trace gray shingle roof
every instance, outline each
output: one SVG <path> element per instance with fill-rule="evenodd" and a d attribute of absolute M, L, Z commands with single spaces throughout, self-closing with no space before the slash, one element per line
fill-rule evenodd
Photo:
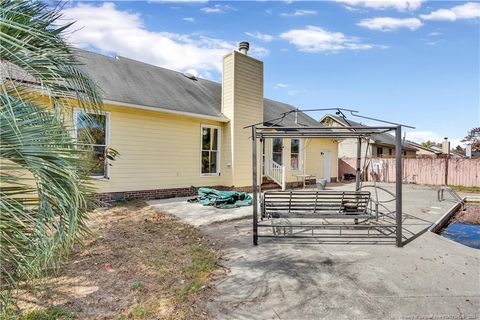
<path fill-rule="evenodd" d="M 374 134 L 370 136 L 371 140 L 375 141 L 376 144 L 390 146 L 395 147 L 396 143 L 395 142 L 395 137 L 392 135 L 388 133 L 381 133 L 379 134 Z M 358 122 L 348 119 L 346 120 L 339 116 L 330 114 L 328 116 L 334 119 L 342 124 L 342 125 L 347 126 L 356 126 L 369 127 Z M 407 150 L 416 151 L 416 149 L 410 146 L 406 143 L 402 141 L 402 149 Z"/>
<path fill-rule="evenodd" d="M 282 113 L 288 112 L 296 109 L 294 106 L 287 104 L 268 99 L 264 99 L 264 121 L 268 122 L 273 119 L 280 117 Z M 297 121 L 299 125 L 315 126 L 319 126 L 319 123 L 314 119 L 304 113 L 300 112 L 298 114 Z M 299 126 L 295 122 L 295 113 L 290 113 L 280 122 L 277 124 L 280 126 Z M 269 124 L 274 124 L 273 122 Z"/>
<path fill-rule="evenodd" d="M 97 83 L 103 91 L 105 99 L 125 103 L 192 113 L 202 115 L 222 117 L 221 108 L 221 84 L 219 83 L 199 78 L 193 80 L 179 72 L 155 66 L 127 58 L 121 57 L 114 58 L 83 50 L 78 50 L 79 60 L 84 64 L 83 68 Z M 293 110 L 294 106 L 268 99 L 264 99 L 264 121 L 279 117 L 281 113 Z M 317 121 L 307 115 L 299 113 L 298 120 L 299 124 L 314 125 L 319 125 Z M 279 125 L 284 126 L 296 126 L 294 114 L 289 114 Z"/>
<path fill-rule="evenodd" d="M 220 110 L 220 103 L 221 90 L 217 83 L 202 79 L 192 80 L 188 78 L 181 73 L 122 57 L 114 58 L 91 52 L 79 50 L 78 56 L 80 61 L 85 64 L 81 67 L 94 79 L 103 91 L 104 99 L 119 102 L 186 112 L 211 116 L 222 116 Z"/>

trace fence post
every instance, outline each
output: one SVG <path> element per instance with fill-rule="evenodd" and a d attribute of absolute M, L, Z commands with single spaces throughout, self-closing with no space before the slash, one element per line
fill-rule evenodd
<path fill-rule="evenodd" d="M 445 158 L 445 177 L 444 182 L 447 187 L 448 184 L 448 177 L 449 161 L 449 155 L 447 154 Z"/>

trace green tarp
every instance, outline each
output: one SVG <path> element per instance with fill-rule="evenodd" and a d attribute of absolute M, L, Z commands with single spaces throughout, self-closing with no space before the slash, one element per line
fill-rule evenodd
<path fill-rule="evenodd" d="M 227 191 L 221 191 L 209 188 L 198 188 L 198 196 L 192 199 L 189 199 L 188 202 L 198 202 L 205 206 L 210 205 L 219 208 L 224 209 L 233 208 L 252 205 L 252 198 L 249 194 L 245 192 Z"/>

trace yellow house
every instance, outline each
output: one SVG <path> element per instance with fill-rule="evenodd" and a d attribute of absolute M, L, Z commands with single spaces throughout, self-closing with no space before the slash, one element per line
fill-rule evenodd
<path fill-rule="evenodd" d="M 252 163 L 251 130 L 243 128 L 256 123 L 274 124 L 267 120 L 277 118 L 284 112 L 295 110 L 294 106 L 263 98 L 263 62 L 247 55 L 248 45 L 242 42 L 242 52 L 234 51 L 223 57 L 223 71 L 222 84 L 122 57 L 114 58 L 86 51 L 79 51 L 79 58 L 86 72 L 98 83 L 104 94 L 105 112 L 101 115 L 96 115 L 94 124 L 86 125 L 80 112 L 74 112 L 74 131 L 77 136 L 85 129 L 95 131 L 95 149 L 100 156 L 108 146 L 116 149 L 121 154 L 110 167 L 106 162 L 93 169 L 99 199 L 109 202 L 118 200 L 138 198 L 149 199 L 193 195 L 196 187 L 209 186 L 220 188 L 249 190 L 252 184 Z M 268 166 L 276 164 L 282 167 L 285 187 L 291 187 L 305 175 L 330 180 L 337 178 L 337 141 L 330 139 L 277 139 L 273 141 L 265 141 L 262 156 L 262 178 L 270 179 Z M 304 114 L 298 112 L 297 116 L 287 116 L 280 126 L 318 126 L 318 122 Z M 283 182 L 274 180 L 278 185 Z"/>

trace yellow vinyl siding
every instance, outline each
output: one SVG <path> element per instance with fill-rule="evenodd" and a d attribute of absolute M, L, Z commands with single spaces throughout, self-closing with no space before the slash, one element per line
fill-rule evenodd
<path fill-rule="evenodd" d="M 344 157 L 349 158 L 356 158 L 357 154 L 357 139 L 353 139 L 349 138 L 351 139 L 344 139 L 339 142 L 339 156 L 340 158 Z M 361 149 L 361 155 L 362 159 L 365 158 L 367 145 L 367 141 L 364 139 L 362 140 Z M 369 148 L 368 154 L 369 158 L 371 156 L 372 146 L 371 144 Z"/>
<path fill-rule="evenodd" d="M 96 185 L 99 193 L 126 191 L 158 189 L 194 186 L 221 185 L 226 185 L 225 177 L 227 170 L 225 166 L 225 156 L 223 148 L 220 157 L 220 176 L 201 176 L 201 143 L 201 124 L 220 126 L 223 136 L 224 128 L 223 123 L 210 120 L 206 120 L 152 111 L 134 109 L 109 105 L 105 105 L 105 111 L 110 112 L 110 146 L 121 154 L 109 169 L 109 179 L 96 180 Z M 222 146 L 225 147 L 225 141 L 222 135 Z"/>
<path fill-rule="evenodd" d="M 338 178 L 338 145 L 337 141 L 330 138 L 312 138 L 307 140 L 306 169 L 307 173 L 314 175 L 319 178 L 323 177 L 323 169 L 324 171 L 323 162 L 323 158 L 321 154 L 324 151 L 330 151 L 331 158 L 330 161 L 330 178 Z"/>
<path fill-rule="evenodd" d="M 331 151 L 331 159 L 330 163 L 331 169 L 330 178 L 338 178 L 338 158 L 337 141 L 335 140 L 324 138 L 320 138 L 300 139 L 301 150 L 299 159 L 300 165 L 298 170 L 291 170 L 291 139 L 283 138 L 283 165 L 285 166 L 286 174 L 286 182 L 290 182 L 301 181 L 301 178 L 298 178 L 297 175 L 305 173 L 319 178 L 323 178 L 323 158 L 321 154 L 322 151 Z M 272 139 L 265 139 L 265 155 L 266 159 L 272 159 Z M 304 172 L 303 166 L 306 168 Z"/>

